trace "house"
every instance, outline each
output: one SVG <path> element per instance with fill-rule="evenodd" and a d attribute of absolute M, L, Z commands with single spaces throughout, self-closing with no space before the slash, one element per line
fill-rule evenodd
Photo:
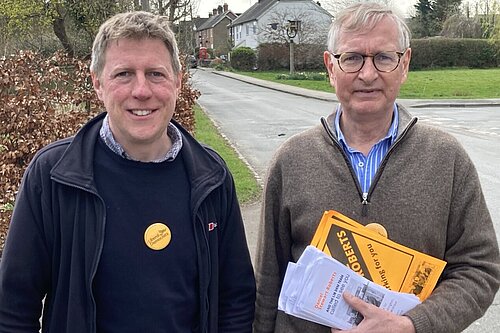
<path fill-rule="evenodd" d="M 199 40 L 195 32 L 208 18 L 202 18 L 198 17 L 188 20 L 181 21 L 175 24 L 173 28 L 175 32 L 178 46 L 179 50 L 182 54 L 195 54 L 196 48 L 199 47 L 198 42 Z"/>
<path fill-rule="evenodd" d="M 244 46 L 256 49 L 261 43 L 270 42 L 276 42 L 287 43 L 291 40 L 296 43 L 321 44 L 326 43 L 326 39 L 329 27 L 332 21 L 332 16 L 328 11 L 321 7 L 320 3 L 310 0 L 259 0 L 257 2 L 233 21 L 231 25 L 233 36 L 234 48 Z"/>
<path fill-rule="evenodd" d="M 209 18 L 202 24 L 196 28 L 196 32 L 198 43 L 198 47 L 205 47 L 213 50 L 216 55 L 226 54 L 232 49 L 232 31 L 229 27 L 233 21 L 238 16 L 228 9 L 228 5 L 226 3 L 222 6 L 218 5 L 218 8 L 213 9 L 212 13 L 209 14 Z"/>

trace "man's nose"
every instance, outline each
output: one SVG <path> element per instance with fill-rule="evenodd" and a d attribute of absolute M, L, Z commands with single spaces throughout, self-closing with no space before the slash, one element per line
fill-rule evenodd
<path fill-rule="evenodd" d="M 358 74 L 358 77 L 363 80 L 369 82 L 374 80 L 378 77 L 379 73 L 374 64 L 374 58 L 372 57 L 365 57 L 364 65 L 363 66 L 360 70 Z"/>
<path fill-rule="evenodd" d="M 146 99 L 152 96 L 151 83 L 147 78 L 145 74 L 137 74 L 134 83 L 132 91 L 132 96 L 139 99 Z"/>

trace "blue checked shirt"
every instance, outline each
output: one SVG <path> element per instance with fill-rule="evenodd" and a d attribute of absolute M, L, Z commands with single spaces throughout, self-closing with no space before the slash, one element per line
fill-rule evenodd
<path fill-rule="evenodd" d="M 172 142 L 172 146 L 165 156 L 157 160 L 150 161 L 153 163 L 159 163 L 165 161 L 173 161 L 181 150 L 183 144 L 180 130 L 171 123 L 168 124 L 167 130 L 167 134 Z M 109 116 L 107 113 L 100 129 L 100 136 L 108 147 L 115 153 L 121 156 L 126 159 L 132 160 L 129 155 L 125 152 L 124 148 L 116 141 L 111 131 L 109 124 Z"/>
<path fill-rule="evenodd" d="M 396 140 L 398 128 L 398 109 L 395 103 L 394 107 L 393 120 L 386 136 L 373 146 L 366 157 L 360 152 L 352 148 L 348 145 L 340 128 L 340 118 L 342 111 L 339 105 L 335 120 L 335 128 L 338 134 L 338 140 L 349 159 L 359 181 L 365 199 L 373 179 L 381 163 L 390 147 L 394 142 Z"/>

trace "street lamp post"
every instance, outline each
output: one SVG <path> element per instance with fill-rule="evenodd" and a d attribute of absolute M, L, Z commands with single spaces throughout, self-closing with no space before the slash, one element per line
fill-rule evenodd
<path fill-rule="evenodd" d="M 286 32 L 289 39 L 289 46 L 290 68 L 290 74 L 294 74 L 295 72 L 295 67 L 294 46 L 294 39 L 297 35 L 300 29 L 300 21 L 295 21 L 289 20 L 289 24 L 287 26 Z"/>

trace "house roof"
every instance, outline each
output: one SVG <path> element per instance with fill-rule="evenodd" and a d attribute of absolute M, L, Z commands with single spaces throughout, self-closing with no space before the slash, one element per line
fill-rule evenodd
<path fill-rule="evenodd" d="M 233 21 L 232 25 L 242 24 L 243 23 L 256 20 L 259 17 L 275 4 L 278 0 L 260 0 L 257 2 Z"/>
<path fill-rule="evenodd" d="M 323 8 L 316 3 L 318 2 L 311 0 L 260 0 L 252 6 L 246 11 L 236 18 L 232 23 L 233 26 L 256 20 L 269 10 L 276 4 L 280 2 L 282 3 L 303 2 L 312 2 L 320 8 L 326 13 L 331 16 L 331 14 Z"/>
<path fill-rule="evenodd" d="M 213 15 L 210 17 L 202 24 L 197 28 L 198 31 L 205 30 L 215 27 L 218 24 L 225 18 L 227 17 L 230 21 L 233 21 L 237 16 L 230 10 L 226 11 L 219 14 Z"/>
<path fill-rule="evenodd" d="M 193 19 L 193 23 L 197 30 L 209 19 L 207 18 L 205 18 L 197 17 Z"/>

